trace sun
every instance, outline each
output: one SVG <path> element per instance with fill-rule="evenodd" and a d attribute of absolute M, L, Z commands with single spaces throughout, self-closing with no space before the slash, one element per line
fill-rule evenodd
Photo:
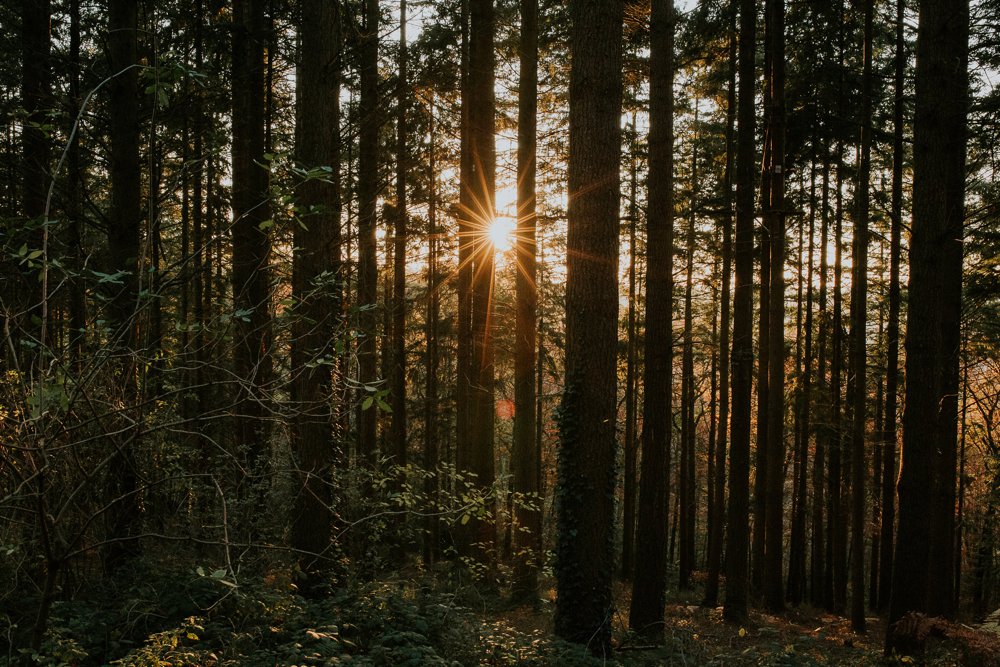
<path fill-rule="evenodd" d="M 500 216 L 493 220 L 489 227 L 488 232 L 489 239 L 496 251 L 501 253 L 509 251 L 513 246 L 514 238 L 514 234 L 516 230 L 516 220 L 510 217 Z"/>

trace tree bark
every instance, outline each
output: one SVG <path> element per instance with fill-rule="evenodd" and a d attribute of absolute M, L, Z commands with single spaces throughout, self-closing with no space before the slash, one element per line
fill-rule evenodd
<path fill-rule="evenodd" d="M 377 201 L 379 193 L 378 160 L 378 137 L 380 126 L 378 90 L 378 60 L 379 14 L 378 0 L 365 0 L 363 7 L 363 24 L 360 42 L 360 73 L 358 176 L 358 244 L 357 299 L 360 335 L 357 346 L 359 381 L 367 399 L 376 391 L 377 370 L 377 300 L 378 278 L 376 229 L 377 221 Z M 357 459 L 371 466 L 375 459 L 377 428 L 377 410 L 363 399 L 359 402 L 357 418 Z"/>
<path fill-rule="evenodd" d="M 797 406 L 798 417 L 796 421 L 798 434 L 796 442 L 798 467 L 795 479 L 796 494 L 798 502 L 793 513 L 789 548 L 788 601 L 797 607 L 805 598 L 807 579 L 806 552 L 808 504 L 808 455 L 811 436 L 811 425 L 810 416 L 811 404 L 813 340 L 812 334 L 813 324 L 813 279 L 816 196 L 815 190 L 816 164 L 814 151 L 811 161 L 809 176 L 809 203 L 808 228 L 805 276 L 800 264 L 799 294 L 800 312 L 804 306 L 804 329 L 800 329 L 800 335 L 805 339 L 802 351 L 802 362 L 799 366 Z M 806 285 L 805 303 L 802 303 L 802 281 L 804 277 Z M 799 257 L 801 262 L 803 241 L 800 227 Z M 821 502 L 820 497 L 814 497 L 814 505 Z"/>
<path fill-rule="evenodd" d="M 471 208 L 464 211 L 470 218 L 471 236 L 471 344 L 468 431 L 468 469 L 475 477 L 475 484 L 482 493 L 489 493 L 495 481 L 494 443 L 495 433 L 494 360 L 493 323 L 494 251 L 488 233 L 495 216 L 495 98 L 494 9 L 493 0 L 470 0 L 469 17 L 468 96 L 463 96 L 463 106 L 468 106 L 468 152 L 470 180 L 468 186 Z M 481 556 L 490 560 L 496 536 L 493 520 L 488 519 L 471 521 L 467 536 L 480 545 Z"/>
<path fill-rule="evenodd" d="M 719 581 L 722 568 L 723 542 L 725 531 L 725 498 L 726 462 L 729 421 L 730 391 L 730 326 L 734 212 L 733 189 L 733 177 L 735 161 L 736 74 L 738 64 L 737 57 L 736 4 L 730 3 L 731 27 L 729 58 L 729 77 L 726 116 L 726 159 L 723 186 L 724 213 L 721 221 L 722 231 L 722 276 L 720 313 L 719 352 L 718 423 L 715 451 L 714 486 L 714 520 L 709 522 L 707 577 L 703 606 L 716 607 L 719 596 Z"/>
<path fill-rule="evenodd" d="M 335 342 L 342 310 L 340 288 L 341 275 L 339 102 L 340 84 L 339 2 L 335 0 L 304 0 L 299 30 L 301 61 L 297 70 L 297 115 L 296 150 L 298 163 L 303 170 L 328 169 L 327 176 L 307 179 L 299 186 L 299 223 L 295 229 L 292 288 L 295 307 L 292 329 L 292 401 L 295 411 L 291 432 L 292 449 L 297 459 L 299 483 L 291 520 L 291 545 L 299 552 L 299 566 L 306 579 L 305 592 L 316 592 L 330 560 L 327 553 L 331 542 L 330 474 L 333 462 L 334 436 L 334 390 L 336 362 Z"/>
<path fill-rule="evenodd" d="M 769 201 L 765 210 L 770 246 L 770 272 L 768 323 L 767 456 L 764 589 L 765 605 L 770 611 L 780 611 L 784 609 L 783 572 L 784 461 L 785 457 L 784 430 L 784 363 L 785 359 L 784 330 L 785 305 L 784 300 L 785 218 L 784 201 L 784 142 L 785 120 L 784 83 L 784 0 L 769 0 L 769 21 L 771 33 L 770 82 L 770 125 L 765 129 L 770 147 L 766 154 L 766 161 Z"/>
<path fill-rule="evenodd" d="M 884 425 L 882 429 L 883 451 L 883 468 L 881 480 L 882 511 L 878 611 L 885 611 L 889 604 L 892 589 L 897 469 L 897 408 L 899 377 L 899 325 L 901 300 L 900 277 L 904 146 L 903 142 L 904 120 L 905 71 L 907 58 L 904 39 L 904 0 L 897 0 L 896 5 L 894 72 L 892 183 L 891 185 L 889 306 L 887 328 L 887 362 Z"/>
<path fill-rule="evenodd" d="M 914 136 L 913 218 L 910 247 L 909 313 L 906 336 L 906 379 L 902 460 L 899 482 L 899 521 L 889 619 L 891 625 L 911 610 L 946 616 L 953 615 L 953 582 L 955 482 L 960 333 L 968 84 L 969 2 L 963 1 L 921 0 L 918 26 Z M 895 632 L 888 632 L 886 649 L 909 653 L 916 648 Z"/>
<path fill-rule="evenodd" d="M 618 292 L 617 285 L 622 86 L 622 47 L 624 3 L 620 0 L 591 1 L 570 0 L 570 48 L 571 52 L 568 187 L 569 192 L 566 297 L 566 383 L 561 410 L 557 518 L 557 604 L 555 614 L 555 634 L 570 641 L 586 644 L 593 654 L 607 656 L 610 650 L 614 556 L 614 494 L 616 486 L 616 364 Z"/>
<path fill-rule="evenodd" d="M 623 579 L 629 580 L 633 574 L 636 519 L 636 503 L 638 439 L 636 435 L 638 402 L 636 365 L 637 347 L 637 284 L 636 261 L 637 257 L 636 238 L 639 211 L 638 198 L 638 167 L 636 155 L 637 142 L 633 141 L 631 148 L 629 212 L 629 254 L 627 334 L 626 353 L 626 384 L 625 393 L 626 411 L 624 432 L 623 529 L 621 565 Z M 632 135 L 635 140 L 635 114 L 633 114 Z"/>
<path fill-rule="evenodd" d="M 868 230 L 871 160 L 872 88 L 872 49 L 874 0 L 864 0 L 863 10 L 864 16 L 862 99 L 859 162 L 856 198 L 858 208 L 854 232 L 852 266 L 852 322 L 851 351 L 853 376 L 852 425 L 851 590 L 851 626 L 855 633 L 865 632 L 865 588 L 864 583 L 865 505 L 866 501 L 865 482 L 867 468 L 865 464 L 865 440 L 867 392 L 866 378 L 867 360 L 867 274 Z"/>
<path fill-rule="evenodd" d="M 678 576 L 678 588 L 682 590 L 689 588 L 691 574 L 694 568 L 694 523 L 696 504 L 695 497 L 694 460 L 695 456 L 694 381 L 694 352 L 692 299 L 696 226 L 696 210 L 698 194 L 697 145 L 697 125 L 698 115 L 696 102 L 695 107 L 695 126 L 692 139 L 691 184 L 692 185 L 688 225 L 686 236 L 686 264 L 682 363 L 681 452 L 679 479 L 680 514 L 679 519 L 680 545 Z"/>
<path fill-rule="evenodd" d="M 47 192 L 50 181 L 50 140 L 46 135 L 45 125 L 49 123 L 45 107 L 51 106 L 50 37 L 51 6 L 49 0 L 23 0 L 21 8 L 22 104 L 27 114 L 21 130 L 22 151 L 21 162 L 21 190 L 22 212 L 29 222 L 28 247 L 33 251 L 42 250 L 47 220 L 41 219 L 45 212 Z M 26 340 L 31 340 L 38 347 L 23 347 L 34 352 L 25 358 L 43 364 L 47 355 L 44 348 L 49 344 L 42 323 L 43 302 L 47 300 L 42 281 L 38 280 L 38 270 L 30 269 L 23 277 L 23 284 L 18 289 L 24 289 L 23 319 L 20 323 Z"/>
<path fill-rule="evenodd" d="M 517 270 L 516 278 L 515 347 L 515 405 L 512 460 L 514 493 L 523 494 L 517 510 L 517 539 L 515 559 L 515 588 L 520 594 L 537 596 L 538 572 L 542 556 L 541 545 L 541 499 L 538 494 L 538 475 L 535 437 L 536 423 L 535 407 L 536 397 L 535 379 L 537 315 L 536 204 L 536 158 L 538 26 L 538 0 L 520 0 L 521 30 L 518 111 L 518 159 L 517 228 L 515 238 Z"/>
<path fill-rule="evenodd" d="M 813 605 L 829 607 L 832 596 L 832 578 L 827 576 L 830 572 L 828 556 L 829 544 L 824 522 L 825 508 L 828 502 L 826 458 L 829 439 L 829 427 L 821 424 L 817 428 L 812 480 L 813 495 L 811 564 L 810 568 L 811 586 L 811 600 Z M 823 147 L 821 198 L 820 266 L 819 277 L 817 349 L 817 388 L 820 395 L 826 387 L 827 346 L 829 323 L 827 304 L 829 217 L 829 146 L 827 141 Z"/>
<path fill-rule="evenodd" d="M 409 101 L 408 64 L 408 51 L 406 39 L 407 0 L 401 0 L 399 6 L 399 21 L 400 27 L 397 82 L 396 117 L 396 201 L 394 221 L 393 284 L 391 304 L 392 318 L 392 361 L 390 386 L 391 396 L 390 405 L 392 410 L 390 424 L 392 465 L 403 466 L 407 464 L 406 347 L 406 274 L 407 208 L 406 178 L 408 169 L 407 144 L 407 106 Z"/>
<path fill-rule="evenodd" d="M 440 362 L 439 337 L 440 304 L 439 250 L 437 167 L 437 146 L 435 100 L 433 94 L 430 101 L 428 118 L 429 148 L 428 179 L 429 185 L 428 219 L 429 223 L 428 238 L 428 275 L 427 284 L 428 296 L 426 322 L 426 370 L 424 432 L 424 469 L 432 474 L 425 480 L 425 490 L 429 507 L 437 507 L 442 481 L 439 471 L 439 438 L 440 418 L 438 378 Z M 425 564 L 431 564 L 437 561 L 440 545 L 440 522 L 437 516 L 428 516 L 426 522 L 426 534 L 423 555 Z"/>
<path fill-rule="evenodd" d="M 264 397 L 271 374 L 270 239 L 266 224 L 269 217 L 268 171 L 265 167 L 265 75 L 264 44 L 267 39 L 262 0 L 235 0 L 233 6 L 233 29 L 232 210 L 232 281 L 234 306 L 238 314 L 235 318 L 233 350 L 235 376 L 239 382 L 234 403 L 236 455 L 248 465 L 248 486 L 257 486 L 267 460 L 268 432 Z M 259 497 L 255 502 L 262 502 L 262 491 L 258 486 L 251 493 Z"/>
<path fill-rule="evenodd" d="M 732 394 L 732 414 L 730 428 L 729 498 L 727 508 L 726 543 L 726 588 L 723 618 L 734 623 L 745 622 L 748 613 L 749 487 L 751 402 L 753 363 L 752 329 L 753 325 L 753 257 L 755 137 L 754 95 L 755 91 L 756 8 L 754 0 L 739 0 L 740 22 L 738 54 L 739 76 L 737 111 L 738 129 L 736 155 L 736 223 L 734 253 L 735 277 L 733 309 Z"/>
<path fill-rule="evenodd" d="M 108 346 L 119 359 L 113 368 L 119 379 L 123 403 L 131 407 L 138 399 L 137 375 L 139 362 L 134 354 L 138 339 L 140 229 L 142 225 L 140 138 L 138 108 L 137 3 L 124 0 L 110 0 L 108 6 L 108 51 L 111 70 L 119 74 L 109 85 L 110 97 L 111 151 L 110 163 L 111 205 L 108 235 L 109 255 L 109 273 L 124 271 L 120 285 L 115 285 L 108 307 L 109 336 Z M 110 513 L 111 537 L 125 541 L 111 543 L 106 554 L 106 567 L 113 572 L 129 557 L 138 553 L 138 545 L 131 539 L 137 534 L 140 517 L 137 470 L 134 451 L 136 436 L 132 428 L 126 428 L 118 447 L 120 452 L 111 465 L 113 481 L 108 491 L 115 505 Z"/>

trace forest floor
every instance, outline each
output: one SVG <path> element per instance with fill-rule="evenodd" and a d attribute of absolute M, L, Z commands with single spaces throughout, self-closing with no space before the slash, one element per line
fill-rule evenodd
<path fill-rule="evenodd" d="M 791 666 L 848 665 L 856 667 L 912 664 L 909 660 L 885 659 L 882 654 L 884 621 L 871 615 L 866 634 L 853 634 L 848 620 L 806 605 L 776 616 L 753 611 L 744 625 L 732 625 L 722 620 L 722 609 L 701 607 L 702 588 L 669 592 L 662 643 L 654 644 L 627 631 L 630 586 L 616 582 L 612 654 L 606 658 L 593 657 L 583 647 L 558 640 L 553 634 L 554 582 L 545 577 L 537 603 L 514 604 L 498 579 L 489 586 L 470 577 L 470 570 L 452 563 L 441 563 L 430 572 L 415 564 L 367 577 L 358 571 L 346 572 L 340 584 L 313 598 L 302 598 L 287 567 L 270 568 L 263 577 L 245 576 L 237 583 L 226 570 L 171 568 L 158 563 L 136 571 L 130 582 L 113 581 L 103 595 L 56 603 L 42 652 L 25 654 L 33 664 L 89 666 L 111 664 L 133 667 L 250 667 L 351 665 L 377 667 L 516 667 Z M 944 639 L 931 639 L 924 664 L 930 667 L 956 666 L 1000 667 L 1000 639 L 958 624 L 947 624 Z M 17 652 L 0 644 L 0 667 L 18 664 Z M 968 660 L 971 635 L 986 651 Z"/>
<path fill-rule="evenodd" d="M 619 582 L 616 586 L 617 613 L 615 619 L 613 664 L 628 666 L 677 665 L 853 665 L 858 666 L 896 664 L 883 658 L 884 621 L 876 616 L 869 616 L 867 633 L 854 634 L 847 619 L 807 605 L 788 609 L 784 614 L 772 615 L 752 610 L 746 625 L 732 625 L 722 619 L 722 607 L 708 608 L 700 605 L 702 592 L 698 587 L 688 591 L 671 591 L 665 614 L 665 639 L 662 645 L 655 645 L 626 631 L 630 592 L 627 584 Z M 552 611 L 556 591 L 550 587 L 544 594 L 544 605 L 539 609 L 526 606 L 497 612 L 494 616 L 522 632 L 548 634 L 552 631 Z M 946 660 L 934 660 L 937 665 L 954 664 Z"/>

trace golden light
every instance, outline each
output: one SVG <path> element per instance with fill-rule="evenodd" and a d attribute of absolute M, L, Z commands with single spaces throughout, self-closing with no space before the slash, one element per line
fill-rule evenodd
<path fill-rule="evenodd" d="M 489 239 L 496 251 L 501 253 L 509 251 L 513 246 L 516 227 L 516 219 L 505 216 L 499 216 L 493 220 L 489 227 L 488 232 Z"/>

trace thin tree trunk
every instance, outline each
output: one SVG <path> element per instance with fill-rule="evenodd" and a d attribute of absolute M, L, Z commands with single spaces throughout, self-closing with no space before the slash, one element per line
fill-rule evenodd
<path fill-rule="evenodd" d="M 79 132 L 73 134 L 68 150 L 67 216 L 69 220 L 69 251 L 71 264 L 76 273 L 69 281 L 70 341 L 70 355 L 72 367 L 79 372 L 83 369 L 87 345 L 87 319 L 86 284 L 82 275 L 86 261 L 83 240 L 83 178 Z M 70 87 L 71 119 L 74 119 L 82 103 L 81 84 L 82 65 L 81 56 L 80 0 L 70 0 L 70 54 L 71 68 Z"/>
<path fill-rule="evenodd" d="M 871 154 L 872 86 L 872 51 L 874 0 L 864 0 L 864 60 L 862 84 L 862 112 L 858 179 L 856 193 L 858 208 L 854 232 L 852 266 L 852 334 L 851 338 L 853 382 L 851 474 L 852 472 L 851 545 L 851 626 L 855 633 L 865 632 L 865 597 L 864 574 L 865 514 L 866 492 L 865 440 L 867 393 L 866 375 L 867 363 L 867 268 Z"/>
<path fill-rule="evenodd" d="M 686 264 L 682 366 L 681 447 L 679 478 L 680 515 L 679 519 L 680 541 L 678 588 L 682 590 L 690 587 L 690 579 L 694 566 L 694 549 L 695 481 L 693 473 L 695 452 L 694 389 L 693 334 L 693 321 L 692 300 L 696 223 L 696 210 L 698 194 L 697 145 L 697 128 L 698 114 L 696 101 L 691 168 L 691 194 L 688 227 L 686 237 Z"/>
<path fill-rule="evenodd" d="M 962 576 L 963 562 L 963 545 L 962 540 L 964 531 L 966 479 L 966 438 L 968 425 L 967 420 L 968 396 L 968 372 L 969 364 L 965 352 L 967 348 L 967 343 L 963 341 L 961 394 L 962 398 L 961 406 L 958 483 L 958 501 L 955 536 L 954 610 L 957 616 L 961 609 Z"/>
<path fill-rule="evenodd" d="M 736 4 L 731 2 L 731 30 L 729 50 L 729 84 L 727 96 L 726 123 L 726 160 L 723 185 L 724 214 L 722 220 L 722 270 L 719 347 L 719 398 L 717 436 L 715 451 L 714 519 L 709 526 L 708 558 L 706 590 L 703 605 L 713 607 L 717 606 L 719 595 L 719 580 L 722 567 L 723 543 L 725 532 L 725 490 L 727 445 L 729 424 L 730 386 L 730 321 L 734 215 L 733 178 L 735 163 L 736 77 L 737 59 Z"/>
<path fill-rule="evenodd" d="M 462 99 L 460 125 L 460 175 L 459 192 L 457 292 L 457 326 L 456 435 L 456 468 L 461 474 L 469 471 L 472 464 L 470 418 L 473 385 L 472 372 L 473 345 L 472 326 L 474 255 L 474 217 L 475 213 L 473 163 L 470 147 L 471 128 L 469 99 L 471 95 L 469 78 L 470 41 L 469 26 L 470 0 L 461 0 L 461 17 L 462 39 L 460 61 L 460 82 Z M 457 537 L 459 551 L 467 553 L 471 540 L 466 529 L 459 529 Z"/>
<path fill-rule="evenodd" d="M 836 204 L 834 242 L 835 250 L 833 302 L 833 324 L 831 362 L 831 437 L 828 479 L 830 488 L 829 529 L 829 540 L 831 547 L 832 594 L 831 609 L 836 613 L 843 613 L 846 603 L 847 571 L 847 551 L 843 480 L 843 441 L 841 425 L 842 409 L 843 321 L 842 314 L 842 257 L 843 221 L 841 159 L 842 147 L 838 141 L 835 186 Z"/>
<path fill-rule="evenodd" d="M 52 105 L 51 92 L 50 54 L 51 50 L 50 31 L 51 8 L 49 0 L 23 0 L 21 10 L 22 99 L 20 103 L 27 113 L 21 132 L 22 145 L 21 166 L 21 197 L 23 214 L 29 221 L 28 247 L 35 251 L 42 250 L 47 227 L 42 217 L 45 213 L 47 192 L 50 181 L 50 141 L 44 128 L 48 121 L 46 109 Z M 29 357 L 43 365 L 47 356 L 44 349 L 48 343 L 42 324 L 42 311 L 47 297 L 37 269 L 32 269 L 24 273 L 24 303 L 27 316 L 21 324 L 26 339 L 31 339 L 36 345 L 25 345 L 23 349 L 33 351 Z"/>
<path fill-rule="evenodd" d="M 637 144 L 631 145 L 629 217 L 629 273 L 626 357 L 626 386 L 625 390 L 626 412 L 624 432 L 623 532 L 621 563 L 623 579 L 630 579 L 633 571 L 636 518 L 636 497 L 638 440 L 636 435 L 637 407 L 637 375 L 636 370 L 637 340 L 636 313 L 637 309 L 636 238 L 639 211 L 638 200 L 638 167 L 636 155 Z M 632 133 L 636 132 L 635 116 L 633 112 Z"/>
<path fill-rule="evenodd" d="M 896 9 L 893 120 L 893 146 L 891 200 L 889 307 L 887 327 L 887 363 L 885 405 L 882 438 L 884 445 L 881 485 L 882 504 L 879 611 L 885 611 L 890 601 L 893 575 L 893 563 L 897 469 L 896 457 L 897 435 L 897 395 L 899 380 L 899 328 L 901 293 L 900 278 L 904 144 L 903 146 L 906 51 L 904 39 L 904 0 L 896 0 Z"/>
<path fill-rule="evenodd" d="M 142 216 L 139 142 L 137 42 L 137 3 L 125 0 L 110 0 L 108 8 L 108 47 L 111 69 L 120 73 L 110 84 L 111 153 L 110 168 L 112 196 L 108 237 L 110 272 L 125 271 L 120 284 L 115 286 L 108 308 L 111 336 L 108 346 L 121 358 L 116 372 L 120 372 L 122 399 L 126 406 L 135 405 L 138 388 L 136 377 L 138 363 L 134 353 L 138 338 L 138 314 L 140 235 Z M 138 553 L 138 545 L 132 540 L 139 529 L 140 512 L 135 454 L 136 434 L 129 427 L 118 445 L 120 453 L 111 465 L 113 472 L 109 493 L 114 503 L 110 516 L 112 537 L 123 541 L 110 543 L 106 557 L 106 567 L 113 572 L 128 558 Z"/>
<path fill-rule="evenodd" d="M 471 379 L 469 415 L 470 451 L 469 471 L 475 475 L 476 486 L 484 493 L 491 489 L 495 480 L 494 442 L 495 434 L 494 360 L 493 323 L 494 249 L 487 234 L 495 216 L 495 96 L 494 11 L 493 0 L 470 0 L 469 79 L 469 97 L 462 102 L 469 105 L 469 158 L 471 162 L 471 195 L 474 208 L 472 262 L 472 338 Z M 492 549 L 496 538 L 494 522 L 487 520 L 472 521 L 470 534 L 480 546 L 482 558 L 492 558 Z"/>
<path fill-rule="evenodd" d="M 635 552 L 636 559 L 629 619 L 630 629 L 655 637 L 661 636 L 666 590 L 668 509 L 670 495 L 673 331 L 672 326 L 674 195 L 673 191 L 674 97 L 674 8 L 672 0 L 653 0 L 651 19 L 651 41 L 649 163 L 645 348 L 642 450 Z"/>
<path fill-rule="evenodd" d="M 248 516 L 262 508 L 257 503 L 263 503 L 262 475 L 268 456 L 268 433 L 264 395 L 271 376 L 270 239 L 265 223 L 269 218 L 268 171 L 261 167 L 265 162 L 265 72 L 264 45 L 267 39 L 263 0 L 236 0 L 233 5 L 233 23 L 232 210 L 232 281 L 234 306 L 244 317 L 234 318 L 234 373 L 239 382 L 233 409 L 235 417 L 235 448 L 237 457 L 246 463 L 249 476 L 245 485 L 255 498 Z"/>
<path fill-rule="evenodd" d="M 829 435 L 828 425 L 821 424 L 817 429 L 812 481 L 813 494 L 811 572 L 811 600 L 813 605 L 829 607 L 832 599 L 832 577 L 830 571 L 829 547 L 824 524 L 825 507 L 828 502 L 826 478 L 826 458 Z M 829 218 L 829 146 L 827 142 L 823 147 L 821 199 L 820 267 L 818 305 L 818 330 L 817 387 L 820 394 L 826 388 L 827 346 L 829 323 L 827 304 Z"/>
<path fill-rule="evenodd" d="M 768 227 L 770 245 L 770 274 L 768 318 L 768 342 L 767 437 L 766 524 L 764 586 L 765 605 L 773 612 L 784 609 L 783 574 L 784 461 L 785 457 L 784 430 L 784 363 L 785 359 L 784 330 L 785 307 L 784 296 L 785 221 L 784 198 L 784 142 L 785 120 L 784 85 L 784 0 L 770 0 L 769 22 L 771 27 L 770 89 L 771 97 L 769 102 L 771 125 L 766 129 L 770 145 L 767 162 L 770 200 L 764 215 L 771 218 Z"/>
<path fill-rule="evenodd" d="M 772 79 L 771 62 L 773 46 L 773 31 L 769 0 L 765 1 L 764 8 L 764 43 L 763 112 L 764 138 L 762 152 L 763 168 L 760 181 L 760 198 L 762 213 L 761 237 L 759 243 L 759 293 L 756 442 L 754 466 L 754 515 L 750 591 L 758 598 L 763 595 L 765 562 L 767 517 L 768 433 L 769 424 L 768 415 L 770 374 L 770 329 L 771 235 L 770 219 L 766 212 L 771 200 L 771 189 L 770 169 L 766 166 L 769 162 L 772 149 L 769 132 L 772 126 Z"/>
<path fill-rule="evenodd" d="M 518 181 L 517 228 L 515 238 L 517 270 L 516 278 L 515 349 L 515 406 L 512 461 L 514 475 L 513 488 L 515 493 L 523 494 L 517 510 L 517 541 L 515 569 L 515 587 L 520 593 L 537 596 L 538 570 L 541 563 L 541 516 L 535 435 L 536 425 L 535 405 L 536 399 L 535 377 L 537 316 L 536 201 L 535 189 L 536 173 L 537 60 L 538 42 L 538 0 L 521 0 L 520 8 L 521 20 L 518 126 Z"/>
<path fill-rule="evenodd" d="M 709 430 L 706 456 L 707 460 L 705 482 L 705 504 L 706 508 L 704 537 L 705 539 L 701 562 L 707 571 L 708 543 L 713 524 L 716 519 L 716 509 L 714 505 L 715 491 L 715 477 L 717 433 L 718 387 L 718 369 L 719 363 L 717 346 L 719 325 L 719 293 L 713 284 L 711 309 L 712 315 L 711 343 L 712 343 L 709 366 L 709 386 L 708 409 Z M 720 258 L 716 256 L 713 262 L 712 276 L 714 281 L 720 274 Z"/>
<path fill-rule="evenodd" d="M 756 19 L 755 1 L 739 0 L 740 14 L 739 55 L 738 126 L 736 157 L 736 223 L 734 253 L 735 282 L 733 306 L 732 405 L 730 447 L 729 491 L 726 532 L 726 588 L 724 615 L 726 620 L 737 623 L 745 622 L 748 612 L 749 488 L 751 402 L 753 363 L 752 329 L 753 323 L 753 264 L 755 116 L 754 112 Z"/>
<path fill-rule="evenodd" d="M 407 5 L 405 0 L 401 0 L 399 6 L 399 21 L 400 25 L 396 111 L 396 203 L 394 221 L 393 277 L 391 306 L 392 318 L 392 338 L 390 390 L 391 394 L 390 406 L 391 452 L 393 465 L 405 466 L 407 462 L 406 442 L 407 437 L 406 372 L 406 273 L 407 207 L 406 179 L 408 167 L 407 148 L 407 106 L 409 98 L 408 68 L 408 52 L 406 38 Z"/>
<path fill-rule="evenodd" d="M 428 507 L 437 508 L 441 483 L 439 469 L 439 394 L 438 385 L 439 361 L 438 325 L 440 314 L 440 304 L 438 264 L 437 179 L 435 110 L 435 99 L 432 93 L 429 105 L 428 122 L 429 150 L 428 180 L 429 184 L 428 221 L 428 274 L 427 283 L 428 299 L 426 319 L 426 369 L 423 468 L 430 474 L 425 480 L 425 491 Z M 425 523 L 426 537 L 424 543 L 423 557 L 424 563 L 430 565 L 437 561 L 440 541 L 440 522 L 437 516 L 428 516 Z"/>
<path fill-rule="evenodd" d="M 798 466 L 795 481 L 798 503 L 793 514 L 789 552 L 788 601 L 794 605 L 800 605 L 805 598 L 807 577 L 806 560 L 807 521 L 808 455 L 811 432 L 810 424 L 812 372 L 812 338 L 813 316 L 812 312 L 815 217 L 816 201 L 815 191 L 816 171 L 815 153 L 812 155 L 809 176 L 809 212 L 805 276 L 801 265 L 799 269 L 800 276 L 799 291 L 800 314 L 802 309 L 802 277 L 806 284 L 804 328 L 799 330 L 804 342 L 798 380 L 797 454 Z M 803 241 L 800 227 L 799 257 L 801 262 Z M 821 502 L 821 497 L 814 497 L 814 505 Z"/>
<path fill-rule="evenodd" d="M 378 0 L 365 0 L 363 7 L 363 25 L 360 43 L 360 73 L 358 176 L 358 256 L 357 301 L 360 334 L 357 347 L 359 382 L 365 395 L 359 403 L 357 419 L 358 441 L 358 459 L 368 465 L 372 465 L 375 459 L 377 430 L 377 411 L 368 400 L 376 390 L 377 364 L 377 300 L 378 278 L 376 229 L 377 223 L 377 202 L 379 193 L 378 168 L 378 137 L 380 126 L 378 91 L 378 63 L 379 9 Z"/>

